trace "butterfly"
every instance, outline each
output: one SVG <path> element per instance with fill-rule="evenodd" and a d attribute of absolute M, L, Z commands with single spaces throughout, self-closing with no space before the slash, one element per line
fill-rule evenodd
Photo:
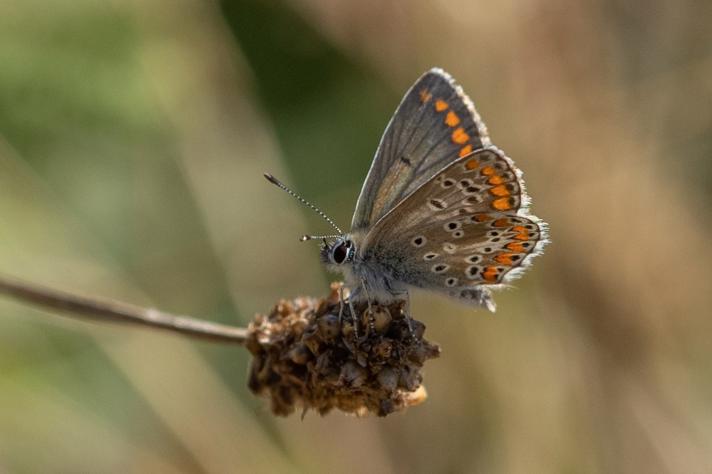
<path fill-rule="evenodd" d="M 339 235 L 321 236 L 304 236 L 302 240 L 322 238 L 321 258 L 330 270 L 342 271 L 352 301 L 376 301 L 386 304 L 397 299 L 408 301 L 408 290 L 413 287 L 431 290 L 494 312 L 496 308 L 491 291 L 518 277 L 547 243 L 547 225 L 528 211 L 530 200 L 525 191 L 522 174 L 513 161 L 491 143 L 487 130 L 470 100 L 449 74 L 437 67 L 423 74 L 406 93 L 384 132 L 356 205 L 350 232 L 344 233 L 329 217 L 270 175 L 265 176 L 324 217 L 337 231 Z"/>

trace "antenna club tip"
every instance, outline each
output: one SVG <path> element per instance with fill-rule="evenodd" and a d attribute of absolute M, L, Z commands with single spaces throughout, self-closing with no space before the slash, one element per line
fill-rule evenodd
<path fill-rule="evenodd" d="M 301 242 L 304 242 L 310 240 L 311 240 L 309 236 L 308 235 L 304 235 L 299 238 L 300 243 Z"/>
<path fill-rule="evenodd" d="M 269 181 L 275 184 L 277 182 L 275 177 L 269 173 L 263 173 L 263 176 Z"/>

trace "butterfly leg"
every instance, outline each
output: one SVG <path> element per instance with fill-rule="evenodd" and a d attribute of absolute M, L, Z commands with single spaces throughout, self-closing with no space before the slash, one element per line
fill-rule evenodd
<path fill-rule="evenodd" d="M 365 279 L 361 278 L 361 285 L 366 295 L 367 306 L 368 314 L 369 314 L 368 321 L 368 327 L 367 329 L 371 330 L 375 330 L 375 321 L 373 315 L 374 314 L 372 309 L 371 300 L 366 283 Z"/>
<path fill-rule="evenodd" d="M 350 311 L 354 333 L 355 340 L 358 341 L 359 338 L 358 333 L 358 321 L 356 312 L 352 301 L 352 297 L 350 296 L 348 300 L 348 303 Z"/>
<path fill-rule="evenodd" d="M 342 285 L 339 289 L 339 312 L 338 317 L 339 327 L 341 327 L 343 314 L 344 306 L 344 300 L 343 287 Z"/>
<path fill-rule="evenodd" d="M 412 320 L 410 312 L 410 305 L 409 294 L 407 290 L 402 291 L 404 292 L 399 293 L 399 297 L 404 301 L 403 313 L 407 323 L 410 334 L 413 339 L 416 339 L 415 333 L 412 324 Z"/>
<path fill-rule="evenodd" d="M 368 310 L 370 313 L 372 310 L 371 304 L 371 300 L 366 284 L 365 279 L 361 278 L 361 285 L 366 295 L 366 298 Z"/>
<path fill-rule="evenodd" d="M 353 300 L 353 292 L 347 300 L 344 296 L 343 286 L 339 288 L 339 311 L 338 318 L 340 327 L 343 321 L 343 317 L 344 303 L 348 304 L 353 327 L 355 340 L 358 341 L 358 327 L 356 313 L 352 300 Z"/>
<path fill-rule="evenodd" d="M 394 288 L 387 280 L 385 283 L 390 293 L 395 300 L 400 300 L 404 302 L 402 311 L 406 321 L 411 336 L 414 340 L 416 338 L 412 323 L 412 319 L 410 315 L 410 302 L 409 293 L 407 288 Z"/>

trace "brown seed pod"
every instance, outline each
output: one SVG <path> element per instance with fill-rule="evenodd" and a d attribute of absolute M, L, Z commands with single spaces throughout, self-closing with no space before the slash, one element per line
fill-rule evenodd
<path fill-rule="evenodd" d="M 331 287 L 331 294 L 325 299 L 301 297 L 290 301 L 282 300 L 266 315 L 257 315 L 250 325 L 247 346 L 253 356 L 250 370 L 249 387 L 253 392 L 270 398 L 272 411 L 278 415 L 288 416 L 299 407 L 305 412 L 311 409 L 323 415 L 336 408 L 345 412 L 360 415 L 375 414 L 383 416 L 423 402 L 427 396 L 422 383 L 422 366 L 426 360 L 439 356 L 440 347 L 422 338 L 426 326 L 415 320 L 408 321 L 403 314 L 404 302 L 395 302 L 385 306 L 372 301 L 370 309 L 366 303 L 354 306 L 357 318 L 351 318 L 349 305 L 340 303 L 339 290 L 342 284 L 334 283 Z M 353 324 L 354 319 L 358 324 L 355 331 Z"/>

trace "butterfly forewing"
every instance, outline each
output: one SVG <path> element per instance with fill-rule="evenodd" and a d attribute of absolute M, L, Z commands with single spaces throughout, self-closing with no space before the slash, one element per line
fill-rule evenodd
<path fill-rule="evenodd" d="M 406 197 L 452 161 L 490 144 L 485 127 L 469 99 L 448 74 L 439 69 L 432 69 L 421 77 L 406 94 L 386 129 L 359 197 L 352 223 L 352 230 L 363 229 L 373 225 Z"/>
<path fill-rule="evenodd" d="M 398 262 L 389 269 L 395 279 L 416 286 L 439 290 L 464 299 L 471 298 L 472 289 L 480 285 L 497 284 L 508 280 L 526 265 L 529 256 L 536 253 L 544 239 L 543 228 L 536 217 L 527 215 L 522 205 L 527 199 L 517 170 L 509 159 L 497 149 L 487 148 L 456 160 L 419 188 L 384 217 L 365 238 L 364 251 L 378 256 L 380 262 Z"/>

